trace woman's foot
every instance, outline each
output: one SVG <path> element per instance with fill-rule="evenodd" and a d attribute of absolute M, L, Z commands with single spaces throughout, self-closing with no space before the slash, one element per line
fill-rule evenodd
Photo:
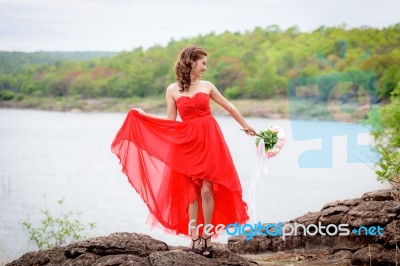
<path fill-rule="evenodd" d="M 202 236 L 202 255 L 208 258 L 213 258 L 213 249 L 211 241 L 211 235 L 207 237 Z"/>
<path fill-rule="evenodd" d="M 202 250 L 200 249 L 201 245 L 201 237 L 199 236 L 198 235 L 196 239 L 196 237 L 191 240 L 192 241 L 191 246 L 188 251 L 191 252 L 198 254 L 201 254 Z"/>

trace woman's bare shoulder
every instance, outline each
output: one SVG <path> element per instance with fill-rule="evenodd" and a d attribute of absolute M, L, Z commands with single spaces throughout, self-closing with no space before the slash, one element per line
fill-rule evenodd
<path fill-rule="evenodd" d="M 211 82 L 207 80 L 202 80 L 202 83 L 209 88 L 215 88 L 215 85 Z"/>
<path fill-rule="evenodd" d="M 175 99 L 175 95 L 177 95 L 179 91 L 179 86 L 177 82 L 171 84 L 167 87 L 166 92 L 167 95 L 172 95 Z"/>
<path fill-rule="evenodd" d="M 215 90 L 217 89 L 215 85 L 211 82 L 206 80 L 202 80 L 202 83 L 209 93 L 210 94 Z"/>
<path fill-rule="evenodd" d="M 179 90 L 179 86 L 177 82 L 170 84 L 167 88 L 166 90 L 170 92 L 177 90 Z"/>

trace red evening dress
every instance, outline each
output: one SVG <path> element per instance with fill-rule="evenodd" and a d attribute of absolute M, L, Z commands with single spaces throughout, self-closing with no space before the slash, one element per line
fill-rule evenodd
<path fill-rule="evenodd" d="M 118 132 L 111 146 L 112 152 L 116 154 L 122 167 L 122 171 L 147 205 L 150 212 L 148 221 L 153 225 L 161 225 L 166 232 L 189 235 L 188 228 L 189 219 L 188 214 L 188 205 L 199 197 L 199 209 L 198 224 L 203 224 L 200 190 L 203 179 L 213 182 L 212 191 L 215 202 L 212 223 L 214 227 L 219 224 L 226 225 L 237 222 L 243 225 L 249 218 L 246 204 L 243 200 L 241 184 L 230 153 L 220 128 L 210 111 L 209 94 L 202 92 L 197 92 L 193 97 L 181 96 L 175 101 L 182 121 L 167 120 L 150 117 L 140 114 L 134 110 L 130 110 L 122 126 Z"/>

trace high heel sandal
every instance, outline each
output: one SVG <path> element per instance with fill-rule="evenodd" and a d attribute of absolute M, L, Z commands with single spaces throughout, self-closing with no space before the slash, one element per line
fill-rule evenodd
<path fill-rule="evenodd" d="M 213 247 L 211 246 L 207 246 L 207 240 L 211 238 L 211 236 L 210 236 L 206 238 L 201 237 L 204 242 L 204 246 L 202 248 L 202 253 L 201 253 L 204 257 L 209 258 L 213 258 Z"/>
<path fill-rule="evenodd" d="M 195 243 L 198 241 L 201 241 L 201 237 L 199 235 L 197 239 L 191 239 L 192 243 L 192 244 L 191 248 L 186 251 L 191 252 L 198 254 L 201 254 L 201 251 L 203 251 L 195 247 Z"/>

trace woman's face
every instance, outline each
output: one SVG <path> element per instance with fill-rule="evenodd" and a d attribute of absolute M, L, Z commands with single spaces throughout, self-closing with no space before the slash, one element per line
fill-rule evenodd
<path fill-rule="evenodd" d="M 208 57 L 204 56 L 203 57 L 193 62 L 193 63 L 192 67 L 191 72 L 194 76 L 197 79 L 201 79 L 204 72 L 205 72 L 207 68 L 206 66 L 207 62 L 207 58 Z"/>

